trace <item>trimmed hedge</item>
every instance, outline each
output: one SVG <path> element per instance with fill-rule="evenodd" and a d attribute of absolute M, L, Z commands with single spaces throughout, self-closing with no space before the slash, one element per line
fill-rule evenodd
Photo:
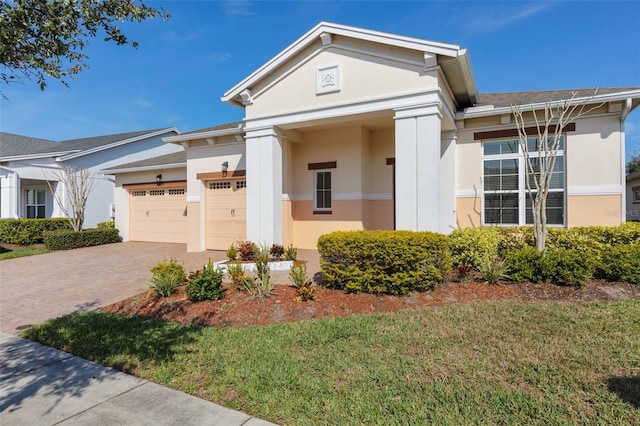
<path fill-rule="evenodd" d="M 601 264 L 597 272 L 597 276 L 605 279 L 609 281 L 624 281 L 636 284 L 640 284 L 640 244 L 622 244 L 614 247 L 603 256 Z"/>
<path fill-rule="evenodd" d="M 68 230 L 62 230 L 47 232 L 44 236 L 44 242 L 47 249 L 52 250 L 65 250 L 83 247 L 95 246 L 100 245 L 118 242 L 122 240 L 117 229 L 89 229 L 79 232 Z"/>
<path fill-rule="evenodd" d="M 72 229 L 70 222 L 67 218 L 54 218 L 50 219 L 0 219 L 0 242 L 4 243 L 24 245 L 28 245 L 36 243 L 42 243 L 44 239 L 44 233 L 48 231 L 63 230 L 68 230 Z"/>
<path fill-rule="evenodd" d="M 510 251 L 506 253 L 505 260 L 511 279 L 520 282 L 551 282 L 556 284 L 565 285 L 581 286 L 586 284 L 593 273 L 596 263 L 596 258 L 588 253 L 579 250 L 563 249 L 550 249 L 542 253 L 538 252 L 536 248 L 527 246 L 520 249 Z"/>
<path fill-rule="evenodd" d="M 105 222 L 100 222 L 97 224 L 97 228 L 100 229 L 114 229 L 115 227 L 115 222 L 113 221 L 103 221 Z"/>
<path fill-rule="evenodd" d="M 451 262 L 448 237 L 440 234 L 427 232 L 395 231 L 341 231 L 321 236 L 318 240 L 318 246 L 323 282 L 328 288 L 342 289 L 349 293 L 359 292 L 400 295 L 416 290 L 420 291 L 435 287 L 451 270 Z"/>

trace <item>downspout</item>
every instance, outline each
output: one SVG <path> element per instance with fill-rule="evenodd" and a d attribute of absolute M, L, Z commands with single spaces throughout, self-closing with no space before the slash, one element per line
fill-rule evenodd
<path fill-rule="evenodd" d="M 622 200 L 621 223 L 626 223 L 626 210 L 627 208 L 626 203 L 627 199 L 626 188 L 626 147 L 625 126 L 624 124 L 627 117 L 632 109 L 632 99 L 628 97 L 623 104 L 620 120 L 621 149 L 621 164 L 622 186 Z"/>

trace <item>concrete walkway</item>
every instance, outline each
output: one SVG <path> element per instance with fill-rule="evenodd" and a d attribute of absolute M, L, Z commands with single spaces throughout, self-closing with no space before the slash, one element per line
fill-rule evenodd
<path fill-rule="evenodd" d="M 245 414 L 120 372 L 48 347 L 4 333 L 0 333 L 0 422 L 3 426 L 16 425 L 154 425 L 198 425 L 259 426 L 272 424 Z"/>
<path fill-rule="evenodd" d="M 51 425 L 55 424 L 138 425 L 265 425 L 269 423 L 197 398 L 134 377 L 83 359 L 16 337 L 22 330 L 50 319 L 76 312 L 95 310 L 144 291 L 151 267 L 163 259 L 173 257 L 183 263 L 188 272 L 200 269 L 210 258 L 213 262 L 225 259 L 225 252 L 213 251 L 187 254 L 185 245 L 177 244 L 127 242 L 0 261 L 0 421 L 1 425 Z M 308 261 L 308 272 L 312 277 L 320 272 L 318 252 L 311 250 L 300 250 L 297 258 Z M 288 284 L 287 272 L 274 272 L 273 276 L 276 284 Z"/>

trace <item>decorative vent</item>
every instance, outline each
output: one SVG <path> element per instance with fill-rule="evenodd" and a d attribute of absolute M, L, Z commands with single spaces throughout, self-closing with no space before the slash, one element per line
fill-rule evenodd
<path fill-rule="evenodd" d="M 209 189 L 215 190 L 220 189 L 230 189 L 231 187 L 231 182 L 229 181 L 226 181 L 222 182 L 210 182 L 209 185 Z"/>
<path fill-rule="evenodd" d="M 131 192 L 131 195 L 135 197 L 146 196 L 146 191 L 144 190 L 136 190 Z"/>
<path fill-rule="evenodd" d="M 163 189 L 159 189 L 161 190 L 150 190 L 149 192 L 151 196 L 163 196 L 165 194 L 165 190 Z"/>
<path fill-rule="evenodd" d="M 246 181 L 242 180 L 244 181 L 237 181 L 236 184 L 236 189 L 239 189 L 246 188 Z"/>
<path fill-rule="evenodd" d="M 169 189 L 168 191 L 169 195 L 181 195 L 185 194 L 185 189 L 183 188 L 180 188 L 176 189 Z"/>

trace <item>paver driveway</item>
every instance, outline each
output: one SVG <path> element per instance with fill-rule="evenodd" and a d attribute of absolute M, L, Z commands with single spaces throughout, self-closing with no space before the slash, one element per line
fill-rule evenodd
<path fill-rule="evenodd" d="M 64 251 L 59 251 L 40 255 L 0 261 L 0 330 L 12 334 L 18 334 L 21 330 L 49 319 L 75 312 L 93 310 L 126 298 L 145 290 L 150 268 L 165 257 L 173 257 L 184 264 L 187 271 L 199 270 L 209 259 L 216 261 L 225 259 L 225 253 L 221 251 L 209 251 L 197 253 L 187 253 L 185 244 L 128 242 Z"/>

